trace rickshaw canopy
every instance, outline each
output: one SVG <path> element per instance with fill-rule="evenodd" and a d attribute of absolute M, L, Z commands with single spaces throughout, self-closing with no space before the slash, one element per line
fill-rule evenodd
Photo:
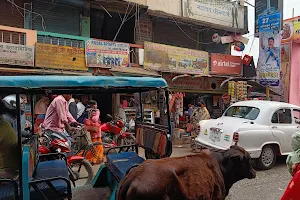
<path fill-rule="evenodd" d="M 93 88 L 114 89 L 118 91 L 124 89 L 136 89 L 137 91 L 142 90 L 148 90 L 152 88 L 163 88 L 167 87 L 167 83 L 163 78 L 141 77 L 131 77 L 97 76 L 0 76 L 0 90 L 7 89 L 18 88 L 26 90 L 34 89 L 32 90 L 45 89 L 66 89 Z"/>

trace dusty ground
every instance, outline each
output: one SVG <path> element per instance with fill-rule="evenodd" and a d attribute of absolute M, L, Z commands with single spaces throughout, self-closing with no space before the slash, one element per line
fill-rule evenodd
<path fill-rule="evenodd" d="M 279 200 L 283 193 L 291 177 L 290 176 L 286 168 L 285 161 L 285 157 L 279 158 L 276 165 L 273 169 L 266 171 L 258 171 L 256 179 L 250 180 L 243 180 L 235 184 L 230 191 L 230 193 L 226 200 Z M 73 200 L 108 200 L 111 194 L 109 188 L 93 188 L 89 186 L 85 186 L 73 190 Z M 190 148 L 173 148 L 173 152 L 172 157 L 182 156 L 186 155 L 191 154 Z M 99 166 L 94 166 L 95 174 L 97 171 Z"/>

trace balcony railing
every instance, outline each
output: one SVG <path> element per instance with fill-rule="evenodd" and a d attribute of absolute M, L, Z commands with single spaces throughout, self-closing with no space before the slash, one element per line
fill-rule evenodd
<path fill-rule="evenodd" d="M 36 31 L 32 30 L 17 28 L 13 27 L 5 26 L 0 25 L 0 42 L 4 43 L 8 43 L 25 45 L 32 46 L 36 43 L 37 39 L 37 35 Z"/>
<path fill-rule="evenodd" d="M 54 44 L 52 45 L 68 46 L 73 47 L 84 48 L 85 46 L 85 41 L 89 39 L 91 39 L 90 38 L 78 36 L 70 35 L 55 33 L 38 31 L 37 36 L 37 40 L 39 43 Z"/>

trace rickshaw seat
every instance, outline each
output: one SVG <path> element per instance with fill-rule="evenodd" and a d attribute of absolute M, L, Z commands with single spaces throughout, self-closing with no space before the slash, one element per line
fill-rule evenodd
<path fill-rule="evenodd" d="M 58 199 L 70 198 L 72 194 L 69 180 L 68 169 L 66 159 L 52 159 L 60 156 L 52 154 L 42 155 L 38 155 L 37 140 L 33 139 L 31 143 L 24 145 L 23 150 L 23 155 L 22 164 L 23 172 L 22 176 L 23 194 L 26 200 L 30 198 L 32 200 L 36 200 L 45 199 L 44 196 L 48 199 Z M 45 160 L 42 158 L 48 158 Z"/>
<path fill-rule="evenodd" d="M 39 162 L 35 170 L 34 179 L 48 178 L 55 177 L 61 177 L 68 178 L 67 164 L 66 163 L 64 160 L 50 160 L 52 161 L 47 161 Z"/>
<path fill-rule="evenodd" d="M 110 170 L 116 177 L 119 180 L 121 180 L 126 174 L 129 169 L 137 165 L 141 164 L 145 160 L 141 157 L 135 152 L 121 152 L 123 153 L 112 154 L 108 154 L 107 157 L 107 166 Z"/>
<path fill-rule="evenodd" d="M 17 200 L 19 195 L 18 183 L 16 181 L 8 179 L 0 179 L 0 199 L 3 200 Z"/>

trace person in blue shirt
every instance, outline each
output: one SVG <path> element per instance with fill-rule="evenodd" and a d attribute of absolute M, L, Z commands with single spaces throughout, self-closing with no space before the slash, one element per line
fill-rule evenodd
<path fill-rule="evenodd" d="M 272 66 L 272 61 L 276 61 L 277 65 L 277 67 L 280 67 L 280 48 L 274 46 L 275 42 L 274 37 L 270 37 L 269 39 L 268 37 L 268 47 L 265 47 L 264 43 L 261 40 L 261 46 L 263 49 L 266 56 L 266 59 L 265 64 L 268 65 Z"/>

